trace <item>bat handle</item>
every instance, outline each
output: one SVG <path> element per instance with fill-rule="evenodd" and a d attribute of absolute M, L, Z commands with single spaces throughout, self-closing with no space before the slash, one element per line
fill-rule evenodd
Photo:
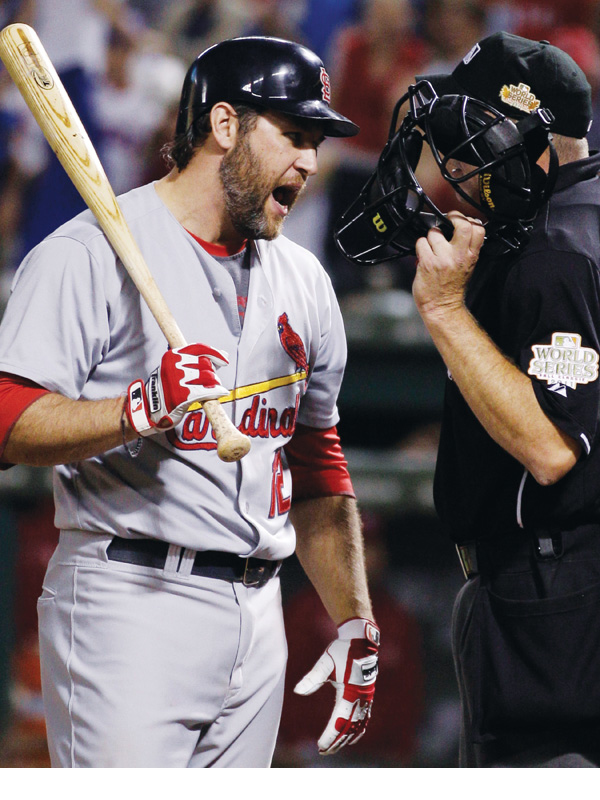
<path fill-rule="evenodd" d="M 234 462 L 245 456 L 250 449 L 251 443 L 249 438 L 235 427 L 230 419 L 225 413 L 218 400 L 208 400 L 203 403 L 202 407 L 212 427 L 217 443 L 217 453 L 220 459 L 226 462 Z"/>

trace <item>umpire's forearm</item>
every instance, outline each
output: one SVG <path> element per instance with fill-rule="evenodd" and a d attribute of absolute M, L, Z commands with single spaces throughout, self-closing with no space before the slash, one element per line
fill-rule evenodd
<path fill-rule="evenodd" d="M 49 393 L 42 396 L 25 409 L 13 427 L 2 455 L 2 460 L 9 463 L 37 466 L 49 466 L 76 461 L 98 455 L 124 443 L 121 422 L 124 397 L 95 401 L 72 400 L 56 393 Z M 133 439 L 136 435 L 126 423 L 126 439 Z"/>
<path fill-rule="evenodd" d="M 333 496 L 295 502 L 292 507 L 291 518 L 296 530 L 297 540 L 296 552 L 301 565 L 314 586 L 330 616 L 337 625 L 352 617 L 374 619 L 368 589 L 360 518 L 355 499 L 344 496 Z"/>

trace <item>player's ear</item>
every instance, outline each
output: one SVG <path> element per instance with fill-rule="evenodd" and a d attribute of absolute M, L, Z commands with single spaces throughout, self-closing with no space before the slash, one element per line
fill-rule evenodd
<path fill-rule="evenodd" d="M 210 116 L 212 132 L 218 145 L 225 151 L 230 149 L 234 144 L 236 139 L 239 126 L 238 116 L 233 107 L 228 102 L 218 102 L 211 109 Z"/>

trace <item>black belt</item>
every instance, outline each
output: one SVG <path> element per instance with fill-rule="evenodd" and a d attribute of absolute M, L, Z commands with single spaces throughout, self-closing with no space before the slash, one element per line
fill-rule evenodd
<path fill-rule="evenodd" d="M 281 565 L 282 561 L 271 561 L 252 557 L 246 558 L 220 551 L 197 551 L 191 571 L 192 575 L 216 578 L 236 582 L 241 582 L 246 586 L 260 587 L 277 574 Z M 115 536 L 107 547 L 107 558 L 111 560 L 164 570 L 170 545 L 166 542 L 154 539 L 127 539 Z M 184 548 L 180 548 L 183 557 Z"/>
<path fill-rule="evenodd" d="M 455 545 L 466 580 L 481 574 L 490 574 L 500 569 L 507 570 L 519 569 L 529 564 L 532 558 L 541 561 L 553 560 L 561 557 L 563 553 L 562 538 L 560 534 L 542 533 L 544 534 L 531 534 L 524 531 L 519 534 L 488 540 L 478 540 Z"/>

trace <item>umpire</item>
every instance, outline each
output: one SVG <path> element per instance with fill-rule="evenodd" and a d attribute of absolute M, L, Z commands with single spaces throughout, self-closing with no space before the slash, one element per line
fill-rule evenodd
<path fill-rule="evenodd" d="M 600 761 L 600 457 L 598 356 L 600 349 L 600 153 L 589 154 L 586 135 L 592 121 L 590 88 L 582 72 L 567 54 L 550 45 L 499 32 L 479 42 L 450 75 L 426 76 L 438 95 L 468 95 L 518 120 L 540 105 L 554 114 L 551 130 L 559 165 L 554 193 L 537 215 L 528 243 L 518 252 L 502 253 L 483 243 L 485 227 L 455 211 L 449 215 L 456 229 L 450 242 L 435 228 L 416 243 L 418 265 L 413 292 L 420 313 L 449 371 L 435 486 L 436 507 L 459 553 L 467 580 L 455 603 L 453 643 L 463 711 L 460 766 L 597 767 Z M 537 163 L 547 172 L 551 159 L 547 149 Z M 458 161 L 450 166 L 455 174 L 468 167 Z M 484 199 L 478 179 L 470 191 Z"/>

